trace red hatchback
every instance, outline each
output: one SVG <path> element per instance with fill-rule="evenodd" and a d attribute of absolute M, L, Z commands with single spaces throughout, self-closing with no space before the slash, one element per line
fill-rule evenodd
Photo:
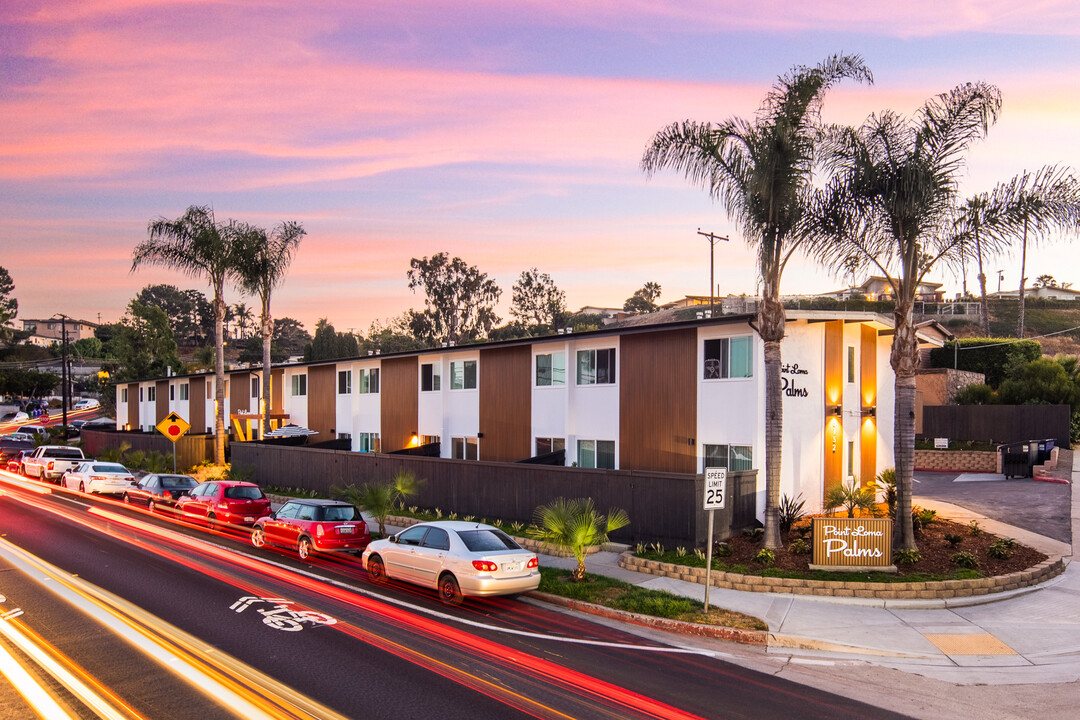
<path fill-rule="evenodd" d="M 252 530 L 251 541 L 256 548 L 268 543 L 296 549 L 301 559 L 306 559 L 314 552 L 360 552 L 366 548 L 371 538 L 359 509 L 348 503 L 324 499 L 292 499 L 284 504 L 279 510 L 258 520 Z"/>
<path fill-rule="evenodd" d="M 253 525 L 257 519 L 270 513 L 270 502 L 259 486 L 249 482 L 229 481 L 211 481 L 199 484 L 177 500 L 176 509 L 183 517 L 205 519 L 212 527 L 218 524 L 231 525 Z"/>

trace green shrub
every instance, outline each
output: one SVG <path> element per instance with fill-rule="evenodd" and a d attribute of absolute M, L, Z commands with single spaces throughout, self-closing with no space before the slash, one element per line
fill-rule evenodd
<path fill-rule="evenodd" d="M 911 566 L 917 563 L 921 558 L 921 552 L 916 548 L 909 549 L 899 549 L 894 552 L 894 562 L 899 565 Z"/>
<path fill-rule="evenodd" d="M 779 508 L 779 524 L 781 532 L 786 533 L 790 531 L 792 526 L 800 520 L 804 515 L 804 511 L 805 501 L 801 494 L 796 498 L 792 498 L 785 494 L 781 498 Z"/>
<path fill-rule="evenodd" d="M 757 540 L 762 540 L 764 533 L 764 528 L 760 527 L 756 527 L 752 528 L 743 529 L 742 534 L 746 537 Z"/>
<path fill-rule="evenodd" d="M 729 543 L 723 542 L 718 542 L 714 544 L 713 553 L 715 557 L 728 557 L 734 554 L 734 550 Z"/>
<path fill-rule="evenodd" d="M 881 471 L 871 483 L 869 487 L 875 491 L 875 493 L 880 492 L 887 505 L 889 517 L 895 518 L 897 498 L 896 481 L 896 473 L 895 468 L 888 468 Z"/>
<path fill-rule="evenodd" d="M 979 567 L 979 562 L 977 558 L 973 553 L 966 551 L 960 551 L 952 555 L 950 559 L 953 564 L 963 568 L 974 569 Z"/>
<path fill-rule="evenodd" d="M 971 535 L 977 537 L 984 533 L 977 520 L 972 520 L 969 524 L 969 531 Z"/>
<path fill-rule="evenodd" d="M 956 341 L 948 342 L 941 348 L 931 349 L 930 356 L 931 366 L 937 368 L 952 368 L 956 362 L 958 369 L 983 373 L 987 384 L 992 387 L 997 387 L 1017 367 L 1042 357 L 1042 348 L 1037 340 L 1019 340 L 1000 338 L 960 338 Z M 957 341 L 962 352 L 956 353 L 954 347 Z"/>
<path fill-rule="evenodd" d="M 837 509 L 842 507 L 846 509 L 848 518 L 854 518 L 856 508 L 873 514 L 876 503 L 876 494 L 874 489 L 860 487 L 857 481 L 853 479 L 850 483 L 831 488 L 826 491 L 824 498 L 825 509 L 831 513 Z"/>
<path fill-rule="evenodd" d="M 792 553 L 797 554 L 809 554 L 811 550 L 811 547 L 804 538 L 797 538 L 790 543 L 789 548 Z"/>
<path fill-rule="evenodd" d="M 776 558 L 774 550 L 767 548 L 761 548 L 754 556 L 754 560 L 762 565 L 768 566 L 773 564 Z"/>
<path fill-rule="evenodd" d="M 958 545 L 963 541 L 963 536 L 957 534 L 945 533 L 944 538 L 950 545 L 950 546 L 955 548 Z"/>
<path fill-rule="evenodd" d="M 996 559 L 1007 559 L 1011 556 L 1016 545 L 1016 541 L 1010 538 L 1000 538 L 990 545 L 987 551 L 988 555 Z"/>

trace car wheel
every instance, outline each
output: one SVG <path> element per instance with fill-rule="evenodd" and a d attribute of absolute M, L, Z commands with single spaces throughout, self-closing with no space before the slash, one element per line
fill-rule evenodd
<path fill-rule="evenodd" d="M 310 538 L 305 537 L 301 537 L 298 544 L 298 553 L 300 558 L 304 560 L 308 559 L 314 552 Z"/>
<path fill-rule="evenodd" d="M 452 605 L 460 605 L 463 600 L 463 596 L 456 578 L 451 574 L 447 573 L 440 578 L 438 587 L 440 599 L 444 603 Z"/>
<path fill-rule="evenodd" d="M 124 503 L 129 505 L 132 504 L 132 500 L 129 494 L 128 493 L 124 493 L 122 499 Z"/>
<path fill-rule="evenodd" d="M 79 491 L 83 493 L 85 493 L 85 486 L 84 482 L 80 481 L 79 486 Z"/>
<path fill-rule="evenodd" d="M 217 519 L 215 514 L 211 513 L 206 516 L 207 524 L 210 529 L 217 529 Z"/>
<path fill-rule="evenodd" d="M 147 505 L 149 512 L 153 513 L 156 512 L 158 507 L 155 501 L 151 499 L 150 501 L 149 499 Z"/>
<path fill-rule="evenodd" d="M 384 564 L 380 556 L 376 555 L 369 556 L 367 564 L 367 570 L 370 577 L 375 583 L 383 583 L 387 581 L 388 577 L 386 573 Z"/>
<path fill-rule="evenodd" d="M 252 545 L 257 548 L 262 548 L 265 544 L 265 535 L 262 527 L 257 526 L 252 529 L 251 538 Z"/>

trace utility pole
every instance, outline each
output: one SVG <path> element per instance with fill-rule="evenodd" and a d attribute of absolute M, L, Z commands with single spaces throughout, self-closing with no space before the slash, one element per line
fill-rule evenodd
<path fill-rule="evenodd" d="M 62 361 L 62 423 L 64 435 L 64 442 L 67 442 L 68 424 L 67 420 L 68 400 L 68 382 L 67 343 L 66 320 L 68 319 L 66 315 L 59 314 L 62 325 L 61 347 Z"/>
<path fill-rule="evenodd" d="M 714 307 L 714 257 L 715 243 L 720 240 L 729 241 L 729 237 L 724 237 L 718 236 L 710 232 L 707 233 L 702 231 L 698 228 L 697 233 L 709 240 L 710 246 L 710 317 L 715 316 Z"/>

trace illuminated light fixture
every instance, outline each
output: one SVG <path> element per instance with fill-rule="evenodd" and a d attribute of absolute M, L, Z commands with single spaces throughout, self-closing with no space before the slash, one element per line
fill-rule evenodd
<path fill-rule="evenodd" d="M 835 405 L 830 408 L 830 414 L 834 416 L 838 417 L 842 415 L 842 405 Z"/>

